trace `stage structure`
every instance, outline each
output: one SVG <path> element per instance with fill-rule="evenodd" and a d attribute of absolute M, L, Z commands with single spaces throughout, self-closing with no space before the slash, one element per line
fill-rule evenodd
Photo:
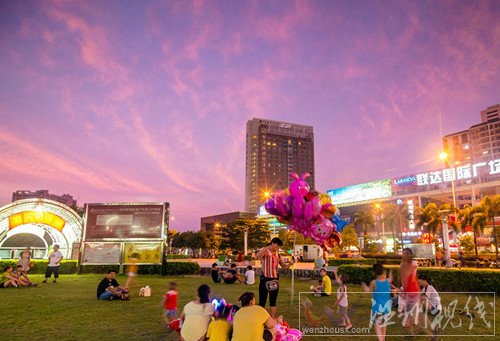
<path fill-rule="evenodd" d="M 156 203 L 108 203 L 86 204 L 84 208 L 84 235 L 82 241 L 80 265 L 115 265 L 140 264 L 147 265 L 162 264 L 169 218 L 169 203 Z"/>
<path fill-rule="evenodd" d="M 66 259 L 71 259 L 73 255 L 73 248 L 80 243 L 82 232 L 82 223 L 81 219 L 76 212 L 69 207 L 61 203 L 46 199 L 33 198 L 29 199 L 18 200 L 0 208 L 0 258 L 5 259 L 17 258 L 24 248 L 29 247 L 32 251 L 32 258 L 47 258 L 49 252 L 52 248 L 54 244 L 58 244 L 62 253 Z"/>

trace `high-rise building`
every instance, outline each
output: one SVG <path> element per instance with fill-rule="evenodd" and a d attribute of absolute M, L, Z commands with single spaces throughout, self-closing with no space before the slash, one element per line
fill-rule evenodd
<path fill-rule="evenodd" d="M 38 190 L 33 192 L 29 190 L 19 190 L 14 192 L 12 196 L 12 202 L 23 199 L 36 198 L 53 200 L 64 204 L 70 207 L 77 207 L 77 201 L 72 196 L 68 194 L 64 194 L 61 196 L 53 194 L 50 194 L 48 190 Z"/>
<path fill-rule="evenodd" d="M 473 126 L 466 130 L 444 136 L 442 140 L 444 152 L 447 152 L 451 161 L 458 164 L 462 164 L 486 162 L 500 158 L 500 104 L 496 104 L 480 112 L 481 119 L 481 123 Z"/>
<path fill-rule="evenodd" d="M 246 129 L 246 172 L 245 211 L 257 213 L 259 207 L 266 199 L 266 194 L 275 190 L 287 188 L 291 181 L 290 173 L 301 174 L 308 171 L 311 175 L 307 180 L 311 189 L 315 189 L 314 152 L 314 138 L 313 127 L 309 126 L 269 120 L 254 118 L 247 122 Z"/>

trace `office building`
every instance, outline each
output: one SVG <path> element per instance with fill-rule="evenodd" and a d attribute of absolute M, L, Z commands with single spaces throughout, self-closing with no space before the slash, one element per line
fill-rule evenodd
<path fill-rule="evenodd" d="M 77 207 L 77 201 L 72 196 L 68 194 L 64 194 L 61 196 L 53 194 L 50 194 L 48 190 L 38 190 L 33 192 L 29 190 L 18 190 L 12 194 L 12 202 L 19 200 L 33 198 L 47 199 L 59 202 L 66 205 L 70 207 Z"/>
<path fill-rule="evenodd" d="M 215 215 L 201 218 L 201 222 L 200 231 L 214 232 L 216 234 L 220 234 L 220 229 L 221 227 L 230 223 L 238 219 L 252 219 L 256 217 L 255 213 L 236 211 L 238 212 L 233 212 Z"/>
<path fill-rule="evenodd" d="M 496 104 L 487 108 L 480 113 L 481 123 L 474 125 L 467 130 L 462 131 L 444 136 L 442 140 L 443 144 L 443 150 L 448 153 L 450 162 L 456 165 L 472 163 L 489 162 L 500 158 L 500 105 Z"/>
<path fill-rule="evenodd" d="M 314 138 L 313 127 L 309 126 L 269 120 L 254 118 L 247 122 L 246 131 L 246 170 L 245 193 L 245 211 L 257 213 L 260 205 L 265 202 L 267 194 L 273 191 L 286 188 L 291 181 L 290 173 L 301 174 L 308 171 L 311 175 L 307 180 L 311 189 L 315 189 L 314 152 Z"/>

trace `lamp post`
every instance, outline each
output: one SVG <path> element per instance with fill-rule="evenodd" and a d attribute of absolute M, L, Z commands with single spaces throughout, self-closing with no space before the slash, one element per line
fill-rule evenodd
<path fill-rule="evenodd" d="M 446 268 L 452 267 L 451 266 L 450 259 L 451 259 L 449 243 L 448 219 L 448 215 L 450 211 L 451 210 L 441 210 L 437 212 L 440 214 L 442 222 L 443 230 L 443 246 L 445 250 L 445 255 L 444 259 L 445 259 Z"/>
<path fill-rule="evenodd" d="M 382 235 L 383 245 L 383 251 L 385 254 L 386 250 L 386 242 L 385 225 L 383 212 L 380 203 L 376 203 L 375 206 L 378 213 L 377 215 L 377 219 L 379 223 L 382 227 L 382 231 L 383 237 Z"/>
<path fill-rule="evenodd" d="M 451 181 L 452 189 L 452 193 L 453 207 L 457 208 L 456 204 L 455 191 L 454 182 L 455 176 L 455 172 L 453 172 L 453 176 Z M 444 152 L 441 152 L 439 156 L 442 161 L 444 161 L 447 167 L 450 168 L 449 157 L 447 153 L 443 151 Z"/>

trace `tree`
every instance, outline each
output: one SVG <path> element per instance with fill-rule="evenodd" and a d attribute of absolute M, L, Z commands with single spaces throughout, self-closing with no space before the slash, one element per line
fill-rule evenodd
<path fill-rule="evenodd" d="M 359 251 L 359 242 L 358 237 L 354 228 L 352 224 L 345 226 L 341 232 L 342 240 L 341 250 L 342 249 L 347 248 L 347 250 L 350 250 L 351 246 L 355 246 Z"/>
<path fill-rule="evenodd" d="M 474 252 L 476 257 L 478 256 L 477 243 L 477 235 L 480 230 L 483 234 L 488 219 L 486 215 L 480 206 L 473 207 L 467 204 L 464 208 L 459 211 L 459 221 L 461 229 L 465 231 L 466 227 L 469 226 L 473 229 Z"/>
<path fill-rule="evenodd" d="M 474 249 L 475 245 L 475 240 L 470 235 L 464 234 L 459 239 L 458 245 L 463 251 L 466 257 L 470 257 Z"/>
<path fill-rule="evenodd" d="M 354 221 L 353 224 L 356 225 L 361 224 L 363 227 L 363 241 L 364 251 L 367 252 L 367 246 L 368 248 L 367 241 L 368 233 L 368 229 L 373 229 L 375 225 L 374 219 L 372 213 L 367 211 L 363 209 L 360 209 L 359 211 L 355 213 L 354 217 Z"/>
<path fill-rule="evenodd" d="M 498 247 L 498 238 L 497 231 L 495 223 L 495 217 L 500 214 L 500 195 L 496 195 L 494 196 L 485 196 L 481 201 L 479 205 L 479 209 L 478 210 L 485 214 L 488 220 L 492 221 L 496 255 L 496 259 L 498 263 L 499 258 L 498 256 L 499 252 Z"/>
<path fill-rule="evenodd" d="M 401 243 L 397 242 L 398 238 L 396 236 L 396 231 L 395 227 L 399 225 L 399 231 L 401 234 L 403 224 L 407 224 L 410 219 L 410 215 L 408 209 L 406 205 L 401 205 L 390 203 L 382 206 L 384 214 L 384 220 L 388 226 L 390 226 L 392 232 L 392 236 L 394 241 L 394 252 L 397 252 Z M 401 241 L 404 238 L 400 235 Z"/>
<path fill-rule="evenodd" d="M 228 248 L 236 250 L 243 250 L 244 245 L 244 231 L 248 230 L 248 248 L 253 249 L 260 248 L 266 245 L 266 244 L 270 239 L 270 234 L 268 222 L 263 219 L 238 219 L 229 223 L 221 228 L 221 233 L 222 237 L 221 246 L 223 248 Z"/>
<path fill-rule="evenodd" d="M 459 212 L 453 205 L 449 204 L 443 204 L 438 208 L 437 204 L 433 203 L 429 203 L 424 208 L 416 207 L 416 226 L 420 228 L 424 227 L 425 231 L 433 236 L 438 234 L 439 230 L 442 226 L 442 211 L 448 211 L 448 214 L 454 214 Z M 457 232 L 459 231 L 459 225 L 457 221 L 448 220 L 448 226 Z"/>

